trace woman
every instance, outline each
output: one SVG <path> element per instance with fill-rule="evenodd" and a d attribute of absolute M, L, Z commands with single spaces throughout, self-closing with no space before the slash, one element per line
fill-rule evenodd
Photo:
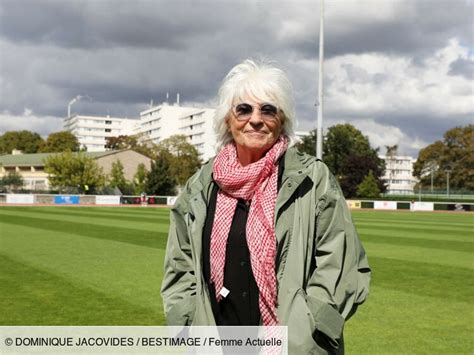
<path fill-rule="evenodd" d="M 294 138 L 293 126 L 294 116 L 291 85 L 284 72 L 268 64 L 247 60 L 231 69 L 219 91 L 219 104 L 215 116 L 215 126 L 218 137 L 219 151 L 216 157 L 205 164 L 200 171 L 190 178 L 172 210 L 162 292 L 168 325 L 288 325 L 289 353 L 343 353 L 343 324 L 367 297 L 370 274 L 370 270 L 342 193 L 335 179 L 322 162 L 291 148 Z"/>

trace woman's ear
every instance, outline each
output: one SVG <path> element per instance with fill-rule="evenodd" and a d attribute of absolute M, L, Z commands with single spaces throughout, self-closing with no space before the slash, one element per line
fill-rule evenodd
<path fill-rule="evenodd" d="M 225 122 L 227 130 L 227 132 L 231 132 L 229 121 L 230 119 L 230 115 L 228 114 L 225 118 Z"/>
<path fill-rule="evenodd" d="M 286 116 L 285 115 L 281 115 L 280 117 L 280 121 L 279 134 L 281 135 L 284 131 L 283 127 L 286 119 Z"/>

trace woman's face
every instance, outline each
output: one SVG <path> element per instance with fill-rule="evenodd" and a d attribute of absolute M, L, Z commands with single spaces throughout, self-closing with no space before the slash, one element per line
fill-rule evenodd
<path fill-rule="evenodd" d="M 238 158 L 243 166 L 254 162 L 258 160 L 264 155 L 267 150 L 271 148 L 281 134 L 282 122 L 282 114 L 275 105 L 259 101 L 259 100 L 248 98 L 246 100 L 236 101 L 229 113 L 227 120 L 228 128 L 232 135 L 237 147 Z"/>

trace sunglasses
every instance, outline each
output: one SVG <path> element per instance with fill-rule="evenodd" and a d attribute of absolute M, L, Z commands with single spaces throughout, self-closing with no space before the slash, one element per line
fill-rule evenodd
<path fill-rule="evenodd" d="M 269 103 L 265 103 L 259 104 L 254 106 L 248 103 L 240 103 L 232 106 L 232 110 L 237 120 L 244 121 L 249 120 L 254 110 L 258 108 L 260 111 L 261 118 L 268 121 L 272 121 L 276 120 L 279 109 L 278 107 L 274 105 Z"/>

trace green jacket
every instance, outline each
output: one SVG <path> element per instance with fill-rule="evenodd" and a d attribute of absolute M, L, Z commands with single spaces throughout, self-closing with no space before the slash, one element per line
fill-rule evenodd
<path fill-rule="evenodd" d="M 342 333 L 344 323 L 367 297 L 370 278 L 370 271 L 365 254 L 352 221 L 350 212 L 337 182 L 324 163 L 293 148 L 289 148 L 285 155 L 283 178 L 277 198 L 275 216 L 275 230 L 277 241 L 276 267 L 278 286 L 278 299 L 277 314 L 281 325 L 288 325 L 289 354 L 305 354 L 344 353 Z M 202 272 L 202 232 L 206 217 L 207 206 L 214 183 L 212 179 L 212 160 L 203 166 L 200 171 L 190 178 L 171 211 L 171 220 L 165 262 L 165 270 L 161 292 L 164 302 L 167 325 L 215 325 L 208 291 Z"/>

